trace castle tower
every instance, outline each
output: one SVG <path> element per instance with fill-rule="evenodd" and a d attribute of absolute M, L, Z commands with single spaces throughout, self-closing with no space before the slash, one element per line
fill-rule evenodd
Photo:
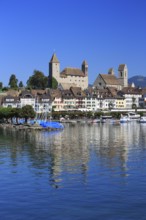
<path fill-rule="evenodd" d="M 49 63 L 49 85 L 52 86 L 52 80 L 53 76 L 59 83 L 60 75 L 60 63 L 57 58 L 55 53 L 54 53 Z"/>
<path fill-rule="evenodd" d="M 125 64 L 120 64 L 118 70 L 118 79 L 120 83 L 122 86 L 123 87 L 127 87 L 128 85 L 128 72 L 127 65 Z"/>
<path fill-rule="evenodd" d="M 82 72 L 86 75 L 84 76 L 88 76 L 88 65 L 86 61 L 84 60 L 82 64 Z"/>

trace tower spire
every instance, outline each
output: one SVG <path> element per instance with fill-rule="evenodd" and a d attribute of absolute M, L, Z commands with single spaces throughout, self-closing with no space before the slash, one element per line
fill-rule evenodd
<path fill-rule="evenodd" d="M 55 53 L 54 52 L 50 61 L 50 63 L 59 63 L 59 61 Z"/>

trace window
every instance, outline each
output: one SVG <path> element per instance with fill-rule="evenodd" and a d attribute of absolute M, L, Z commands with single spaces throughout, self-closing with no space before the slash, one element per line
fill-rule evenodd
<path fill-rule="evenodd" d="M 13 102 L 15 100 L 13 99 L 6 99 L 7 102 Z"/>

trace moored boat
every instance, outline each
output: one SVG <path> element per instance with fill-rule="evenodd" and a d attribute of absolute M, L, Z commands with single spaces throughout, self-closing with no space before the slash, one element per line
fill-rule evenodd
<path fill-rule="evenodd" d="M 44 128 L 60 129 L 63 129 L 64 127 L 60 122 L 50 121 L 46 121 L 40 120 L 42 121 L 38 121 L 38 124 Z"/>
<path fill-rule="evenodd" d="M 146 116 L 142 116 L 138 121 L 140 123 L 146 123 Z"/>
<path fill-rule="evenodd" d="M 126 115 L 122 115 L 120 119 L 120 123 L 127 123 L 131 121 L 130 117 Z"/>
<path fill-rule="evenodd" d="M 92 123 L 100 123 L 101 121 L 101 119 L 99 118 L 95 119 L 93 119 Z"/>
<path fill-rule="evenodd" d="M 134 112 L 130 112 L 127 114 L 130 119 L 140 119 L 140 114 L 138 114 Z"/>

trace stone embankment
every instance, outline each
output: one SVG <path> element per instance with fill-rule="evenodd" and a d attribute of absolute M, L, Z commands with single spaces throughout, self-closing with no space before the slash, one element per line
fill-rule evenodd
<path fill-rule="evenodd" d="M 22 131 L 34 131 L 32 130 L 41 131 L 51 131 L 58 130 L 58 129 L 47 127 L 45 128 L 41 126 L 38 124 L 32 124 L 34 125 L 26 124 L 10 124 L 2 123 L 4 124 L 0 124 L 0 128 L 7 129 L 12 129 L 20 131 L 24 130 Z"/>

